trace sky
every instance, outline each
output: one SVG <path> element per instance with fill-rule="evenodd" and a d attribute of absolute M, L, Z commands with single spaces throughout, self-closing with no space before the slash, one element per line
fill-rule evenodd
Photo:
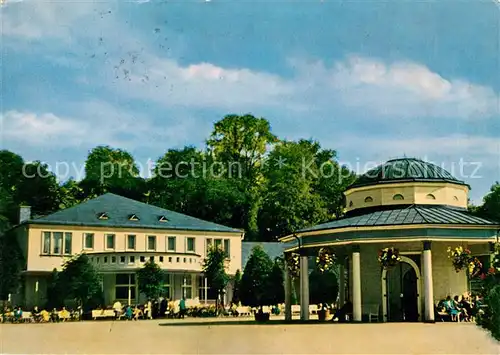
<path fill-rule="evenodd" d="M 0 132 L 0 149 L 10 149 L 26 159 L 45 161 L 61 178 L 80 177 L 88 151 L 99 144 L 129 150 L 134 156 L 145 174 L 150 161 L 155 161 L 169 149 L 192 145 L 203 148 L 215 122 L 229 114 L 251 114 L 268 119 L 275 134 L 284 139 L 314 138 L 325 148 L 336 150 L 340 161 L 359 173 L 389 159 L 406 156 L 424 159 L 443 167 L 472 187 L 470 198 L 478 204 L 495 181 L 500 180 L 500 3 L 495 0 L 476 0 L 406 1 L 402 0 L 300 1 L 189 0 L 81 1 L 5 0 L 0 9 L 2 37 Z"/>

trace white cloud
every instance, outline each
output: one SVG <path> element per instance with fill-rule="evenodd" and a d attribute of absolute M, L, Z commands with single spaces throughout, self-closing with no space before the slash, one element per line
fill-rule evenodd
<path fill-rule="evenodd" d="M 170 145 L 182 144 L 196 126 L 195 122 L 188 116 L 184 116 L 179 120 L 161 125 L 154 124 L 140 114 L 134 114 L 117 109 L 110 105 L 99 101 L 79 103 L 67 104 L 63 107 L 75 113 L 73 117 L 60 116 L 53 113 L 38 113 L 25 111 L 11 110 L 0 115 L 2 130 L 0 137 L 0 142 L 6 146 L 13 142 L 17 143 L 22 142 L 23 145 L 40 148 L 61 148 L 78 147 L 88 148 L 104 144 L 129 149 L 140 147 L 164 147 L 166 142 Z"/>

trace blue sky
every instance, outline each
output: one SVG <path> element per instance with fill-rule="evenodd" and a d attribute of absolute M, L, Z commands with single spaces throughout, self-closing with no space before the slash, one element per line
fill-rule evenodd
<path fill-rule="evenodd" d="M 55 169 L 56 162 L 68 162 L 72 167 L 69 174 L 78 177 L 89 149 L 102 143 L 129 150 L 144 167 L 149 159 L 154 161 L 168 149 L 191 144 L 202 147 L 215 121 L 230 113 L 249 113 L 269 119 L 275 134 L 288 139 L 315 138 L 326 148 L 337 149 L 340 161 L 360 171 L 391 158 L 407 155 L 426 159 L 444 167 L 472 186 L 471 197 L 477 203 L 500 176 L 500 121 L 499 104 L 500 82 L 500 4 L 490 1 L 248 1 L 73 1 L 63 2 L 7 0 L 1 9 L 3 58 L 0 148 L 11 149 L 29 160 L 44 160 Z M 462 173 L 459 168 L 461 161 L 466 164 Z"/>

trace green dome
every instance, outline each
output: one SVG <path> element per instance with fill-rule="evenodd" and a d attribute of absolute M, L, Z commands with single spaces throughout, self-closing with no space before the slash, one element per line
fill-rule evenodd
<path fill-rule="evenodd" d="M 464 182 L 457 179 L 447 171 L 437 165 L 413 158 L 401 158 L 391 160 L 370 170 L 358 178 L 349 188 L 388 183 L 409 182 L 417 181 L 426 182 L 449 182 L 457 184 L 466 185 Z"/>

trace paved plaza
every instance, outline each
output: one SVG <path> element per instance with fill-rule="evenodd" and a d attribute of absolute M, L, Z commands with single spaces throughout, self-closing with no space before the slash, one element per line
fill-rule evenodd
<path fill-rule="evenodd" d="M 95 321 L 75 323 L 43 324 L 0 324 L 0 352 L 8 354 L 15 353 L 29 354 L 40 353 L 60 354 L 64 353 L 93 354 L 195 354 L 199 353 L 222 354 L 400 354 L 500 354 L 500 345 L 496 343 L 482 330 L 472 324 L 441 323 L 435 324 L 390 324 L 281 324 L 275 321 L 265 325 L 258 325 L 251 321 L 195 319 L 127 322 Z"/>

